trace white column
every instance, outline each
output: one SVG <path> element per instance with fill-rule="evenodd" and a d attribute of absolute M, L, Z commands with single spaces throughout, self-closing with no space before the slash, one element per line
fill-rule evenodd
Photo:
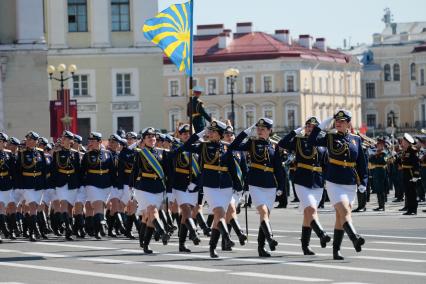
<path fill-rule="evenodd" d="M 158 13 L 158 1 L 146 0 L 133 0 L 131 4 L 131 9 L 133 13 L 132 16 L 132 28 L 134 40 L 134 45 L 135 47 L 147 45 L 149 43 L 144 36 L 142 30 L 144 23 L 147 19 L 152 18 Z"/>
<path fill-rule="evenodd" d="M 47 0 L 48 6 L 48 21 L 47 25 L 48 31 L 48 44 L 50 48 L 66 48 L 67 46 L 66 34 L 67 30 L 67 7 L 66 0 Z"/>
<path fill-rule="evenodd" d="M 16 39 L 18 43 L 23 44 L 30 44 L 35 43 L 44 42 L 44 38 L 43 27 L 44 24 L 43 19 L 43 5 L 42 0 L 16 0 Z"/>
<path fill-rule="evenodd" d="M 102 0 L 92 0 L 91 5 L 91 47 L 111 47 L 111 22 L 110 20 L 111 16 L 110 1 Z"/>

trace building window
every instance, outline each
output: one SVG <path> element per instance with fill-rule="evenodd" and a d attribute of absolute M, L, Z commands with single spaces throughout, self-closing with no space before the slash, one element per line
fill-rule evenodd
<path fill-rule="evenodd" d="M 244 127 L 248 127 L 254 124 L 255 122 L 256 117 L 255 110 L 256 112 L 255 106 L 251 106 L 245 106 L 244 109 Z"/>
<path fill-rule="evenodd" d="M 425 74 L 424 69 L 421 69 L 420 72 L 420 85 L 423 86 L 425 85 Z"/>
<path fill-rule="evenodd" d="M 384 80 L 387 81 L 391 81 L 391 68 L 389 64 L 386 64 L 384 67 Z"/>
<path fill-rule="evenodd" d="M 290 104 L 285 106 L 285 116 L 287 124 L 286 126 L 292 129 L 294 129 L 297 124 L 297 110 L 298 106 L 294 104 Z"/>
<path fill-rule="evenodd" d="M 394 64 L 393 67 L 393 77 L 394 81 L 400 81 L 400 68 L 399 64 Z"/>
<path fill-rule="evenodd" d="M 177 80 L 172 80 L 170 81 L 169 82 L 169 95 L 172 96 L 179 96 L 179 81 Z"/>
<path fill-rule="evenodd" d="M 411 63 L 410 68 L 410 76 L 411 80 L 414 80 L 415 82 L 416 78 L 416 65 L 415 63 Z"/>
<path fill-rule="evenodd" d="M 131 84 L 131 74 L 129 73 L 117 73 L 116 76 L 116 95 L 119 96 L 128 96 L 132 95 Z"/>
<path fill-rule="evenodd" d="M 74 75 L 72 79 L 73 79 L 73 96 L 88 96 L 89 94 L 88 89 L 89 91 L 89 84 L 88 80 L 89 76 L 87 75 Z"/>
<path fill-rule="evenodd" d="M 111 3 L 111 15 L 112 27 L 112 31 L 130 31 L 130 25 L 129 0 L 112 0 Z"/>
<path fill-rule="evenodd" d="M 426 104 L 421 104 L 421 127 L 426 127 Z"/>
<path fill-rule="evenodd" d="M 272 92 L 273 84 L 272 80 L 272 76 L 264 76 L 263 79 L 263 83 L 264 87 L 263 90 L 265 93 L 269 93 Z"/>
<path fill-rule="evenodd" d="M 173 109 L 169 111 L 169 127 L 170 131 L 175 131 L 178 124 L 181 120 L 181 111 L 178 109 Z"/>
<path fill-rule="evenodd" d="M 375 83 L 369 82 L 367 83 L 366 84 L 366 98 L 371 99 L 371 98 L 375 98 Z"/>
<path fill-rule="evenodd" d="M 85 0 L 68 0 L 68 31 L 71 32 L 87 32 L 87 1 Z"/>
<path fill-rule="evenodd" d="M 374 114 L 367 114 L 367 127 L 376 127 L 376 115 Z"/>
<path fill-rule="evenodd" d="M 117 130 L 124 130 L 126 133 L 134 130 L 134 117 L 132 116 L 128 117 L 117 117 Z"/>
<path fill-rule="evenodd" d="M 266 118 L 268 118 L 274 120 L 274 105 L 267 105 L 263 106 L 262 112 L 262 116 Z"/>
<path fill-rule="evenodd" d="M 244 83 L 245 89 L 245 93 L 254 93 L 254 77 L 245 77 Z"/>
<path fill-rule="evenodd" d="M 294 80 L 294 75 L 287 75 L 286 78 L 286 82 L 287 90 L 285 91 L 289 92 L 293 92 L 295 91 L 294 84 L 295 78 Z"/>
<path fill-rule="evenodd" d="M 209 78 L 211 79 L 207 79 L 207 94 L 210 95 L 217 95 L 217 79 L 213 78 Z"/>
<path fill-rule="evenodd" d="M 225 120 L 230 120 L 228 121 L 232 122 L 232 110 L 231 106 L 226 106 L 224 110 L 224 114 Z M 234 129 L 236 128 L 238 124 L 237 122 L 238 118 L 237 111 L 238 108 L 235 108 L 234 111 L 234 115 L 235 119 L 234 126 L 233 124 Z"/>
<path fill-rule="evenodd" d="M 219 119 L 219 111 L 217 107 L 208 107 L 205 109 L 208 115 L 213 119 Z"/>
<path fill-rule="evenodd" d="M 396 127 L 397 125 L 397 119 L 396 114 L 393 110 L 391 111 L 387 114 L 387 126 L 390 127 Z"/>

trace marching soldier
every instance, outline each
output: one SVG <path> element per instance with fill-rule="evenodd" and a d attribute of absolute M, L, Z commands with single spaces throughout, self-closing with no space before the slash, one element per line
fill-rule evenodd
<path fill-rule="evenodd" d="M 87 200 L 90 204 L 94 214 L 94 235 L 97 240 L 101 239 L 101 229 L 104 218 L 104 213 L 105 203 L 111 191 L 111 189 L 115 181 L 115 172 L 114 161 L 111 152 L 101 147 L 102 141 L 102 134 L 97 132 L 91 132 L 88 141 L 90 150 L 84 154 L 81 163 L 81 182 L 86 188 Z"/>
<path fill-rule="evenodd" d="M 20 151 L 17 160 L 17 175 L 16 173 L 18 187 L 21 191 L 20 201 L 25 200 L 29 210 L 29 215 L 26 215 L 27 222 L 29 229 L 29 240 L 33 242 L 37 240 L 35 236 L 37 228 L 36 224 L 37 222 L 37 209 L 41 202 L 43 191 L 46 187 L 46 180 L 47 170 L 46 159 L 43 150 L 36 147 L 39 136 L 36 132 L 30 131 L 25 137 L 25 148 Z"/>
<path fill-rule="evenodd" d="M 323 170 L 327 156 L 325 147 L 316 147 L 308 144 L 307 140 L 313 128 L 319 124 L 317 117 L 311 117 L 305 122 L 305 126 L 292 131 L 279 142 L 278 146 L 296 152 L 296 169 L 294 177 L 295 190 L 300 201 L 299 210 L 303 210 L 304 215 L 301 239 L 303 255 L 316 255 L 310 248 L 309 245 L 312 229 L 316 233 L 320 240 L 321 247 L 325 248 L 327 244 L 331 239 L 324 230 L 319 222 L 317 210 L 319 203 L 322 199 L 324 183 L 323 176 Z M 304 135 L 301 134 L 303 129 L 305 131 Z"/>
<path fill-rule="evenodd" d="M 57 197 L 60 201 L 60 207 L 59 212 L 61 215 L 61 220 L 60 227 L 65 223 L 65 236 L 66 240 L 71 241 L 73 240 L 72 236 L 72 230 L 70 221 L 73 217 L 69 215 L 69 206 L 74 206 L 80 185 L 80 157 L 78 151 L 71 148 L 71 146 L 74 136 L 70 131 L 64 131 L 61 140 L 61 146 L 60 150 L 54 152 L 52 164 L 52 173 L 54 186 L 56 190 Z M 76 227 L 81 228 L 82 226 L 82 215 L 79 214 L 75 216 Z"/>
<path fill-rule="evenodd" d="M 284 176 L 281 157 L 278 150 L 274 148 L 269 138 L 272 132 L 273 120 L 266 118 L 261 118 L 258 122 L 239 134 L 230 146 L 231 150 L 247 151 L 250 158 L 250 164 L 248 174 L 248 185 L 250 194 L 260 216 L 260 224 L 258 236 L 258 253 L 260 257 L 268 257 L 272 256 L 264 249 L 266 239 L 272 252 L 275 250 L 278 243 L 273 237 L 272 230 L 270 223 L 270 213 L 272 209 L 276 194 L 283 194 L 284 180 Z M 247 138 L 253 130 L 256 130 L 256 138 L 251 137 L 245 142 L 242 141 Z"/>
<path fill-rule="evenodd" d="M 192 113 L 192 119 L 193 126 L 195 130 L 195 134 L 201 131 L 205 128 L 206 125 L 205 120 L 206 120 L 211 123 L 212 119 L 207 113 L 204 108 L 204 103 L 199 99 L 203 91 L 204 91 L 202 87 L 197 86 L 193 88 L 193 92 L 194 96 L 192 98 L 190 103 L 188 103 L 187 114 L 190 117 Z M 192 112 L 191 111 L 192 108 Z"/>
<path fill-rule="evenodd" d="M 405 191 L 407 212 L 403 213 L 403 215 L 417 215 L 417 209 L 418 205 L 416 188 L 416 184 L 420 177 L 419 167 L 420 167 L 419 159 L 417 155 L 417 151 L 414 147 L 415 141 L 413 137 L 407 133 L 404 134 L 401 144 L 403 152 L 402 155 L 402 163 L 403 183 Z"/>
<path fill-rule="evenodd" d="M 351 210 L 355 197 L 357 188 L 362 192 L 366 191 L 367 179 L 367 163 L 362 148 L 362 142 L 360 137 L 349 132 L 350 129 L 351 113 L 345 110 L 339 110 L 334 116 L 325 120 L 313 129 L 308 139 L 308 143 L 311 145 L 327 147 L 328 151 L 328 163 L 326 175 L 326 187 L 331 202 L 336 210 L 336 218 L 333 245 L 333 258 L 337 260 L 344 260 L 340 253 L 340 248 L 345 231 L 354 245 L 355 251 L 360 252 L 361 248 L 365 241 L 361 236 L 357 234 L 352 223 L 351 214 Z M 334 118 L 337 133 L 328 133 L 323 137 L 318 137 L 321 131 L 326 129 L 329 126 Z"/>
<path fill-rule="evenodd" d="M 372 186 L 377 195 L 378 204 L 378 208 L 373 209 L 373 211 L 385 211 L 385 198 L 386 192 L 385 183 L 387 178 L 387 174 L 386 170 L 387 166 L 387 155 L 384 150 L 385 150 L 385 140 L 381 139 L 377 139 L 376 149 L 376 153 L 369 157 L 369 168 L 371 172 L 372 180 Z"/>

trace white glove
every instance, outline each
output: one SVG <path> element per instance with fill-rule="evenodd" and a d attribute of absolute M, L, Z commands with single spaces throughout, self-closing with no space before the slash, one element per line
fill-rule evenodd
<path fill-rule="evenodd" d="M 303 127 L 300 127 L 295 130 L 292 131 L 294 131 L 296 135 L 298 135 L 303 131 Z"/>
<path fill-rule="evenodd" d="M 421 178 L 413 178 L 409 181 L 415 183 Z"/>
<path fill-rule="evenodd" d="M 199 139 L 203 138 L 206 132 L 206 130 L 202 130 L 202 131 L 196 134 L 199 138 Z"/>
<path fill-rule="evenodd" d="M 318 126 L 321 130 L 325 130 L 327 129 L 334 118 L 332 117 L 330 117 L 326 119 L 321 122 Z"/>
<path fill-rule="evenodd" d="M 358 189 L 360 193 L 364 193 L 366 190 L 366 186 L 362 185 L 360 185 L 359 184 Z"/>
<path fill-rule="evenodd" d="M 278 190 L 276 193 L 276 196 L 280 197 L 281 195 L 282 197 L 283 191 L 282 190 Z"/>
<path fill-rule="evenodd" d="M 250 134 L 252 131 L 256 126 L 256 124 L 254 124 L 245 130 L 244 131 L 247 135 L 251 135 Z"/>

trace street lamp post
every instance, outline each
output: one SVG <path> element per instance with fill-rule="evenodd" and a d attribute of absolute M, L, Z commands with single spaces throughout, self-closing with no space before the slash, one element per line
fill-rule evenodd
<path fill-rule="evenodd" d="M 231 98 L 231 122 L 233 127 L 235 127 L 235 118 L 234 99 L 234 85 L 239 75 L 239 70 L 235 68 L 231 68 L 227 70 L 226 70 L 224 74 L 224 75 L 226 78 L 228 86 L 230 86 Z"/>
<path fill-rule="evenodd" d="M 47 71 L 50 80 L 55 80 L 59 82 L 60 82 L 60 86 L 61 98 L 63 102 L 64 108 L 64 117 L 61 119 L 64 125 L 64 130 L 69 130 L 71 125 L 72 117 L 70 117 L 69 112 L 70 99 L 68 95 L 66 99 L 65 97 L 64 86 L 64 82 L 72 78 L 77 70 L 77 69 L 76 65 L 72 64 L 68 66 L 68 72 L 72 75 L 70 76 L 64 76 L 65 71 L 67 68 L 65 64 L 59 64 L 57 68 L 56 68 L 52 65 L 48 65 Z M 58 79 L 58 77 L 54 77 L 53 75 L 56 70 L 59 72 L 60 76 Z"/>

